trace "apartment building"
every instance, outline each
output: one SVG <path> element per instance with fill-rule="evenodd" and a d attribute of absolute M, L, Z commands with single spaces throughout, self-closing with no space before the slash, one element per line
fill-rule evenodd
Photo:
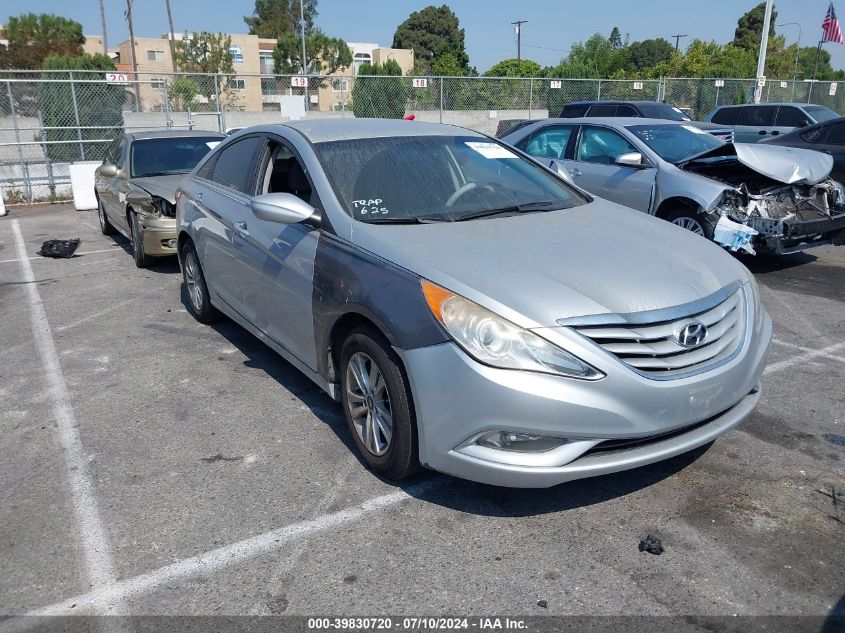
<path fill-rule="evenodd" d="M 260 38 L 254 35 L 231 34 L 230 53 L 233 61 L 234 75 L 228 78 L 225 85 L 216 86 L 227 108 L 247 111 L 280 110 L 283 114 L 292 102 L 304 109 L 303 88 L 291 88 L 287 80 L 277 80 L 272 77 L 274 69 L 273 53 L 277 40 L 270 38 Z M 385 48 L 373 43 L 348 43 L 353 56 L 353 67 L 339 69 L 316 88 L 312 85 L 308 95 L 309 109 L 327 111 L 341 108 L 350 100 L 354 76 L 362 63 L 384 63 L 390 59 L 395 60 L 407 75 L 414 67 L 414 50 Z M 148 111 L 162 108 L 165 102 L 165 78 L 174 71 L 168 34 L 158 38 L 135 37 L 135 53 L 138 70 L 138 93 L 143 109 Z M 119 44 L 114 51 L 120 69 L 132 69 L 131 45 L 128 40 Z M 86 36 L 85 52 L 102 52 L 102 40 L 97 36 Z M 210 100 L 217 98 L 213 90 L 208 89 Z M 184 35 L 176 34 L 175 39 L 181 39 Z M 201 95 L 197 101 L 206 101 Z"/>

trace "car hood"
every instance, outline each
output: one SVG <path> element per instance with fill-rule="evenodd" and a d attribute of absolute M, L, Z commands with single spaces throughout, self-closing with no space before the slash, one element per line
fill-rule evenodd
<path fill-rule="evenodd" d="M 179 185 L 185 174 L 171 174 L 173 175 L 151 176 L 130 179 L 132 184 L 144 190 L 152 195 L 165 199 L 172 204 L 176 204 L 175 193 Z"/>
<path fill-rule="evenodd" d="M 717 130 L 721 131 L 723 130 L 732 132 L 733 128 L 730 126 L 715 124 L 710 122 L 696 121 L 688 121 L 687 124 L 708 132 Z"/>
<path fill-rule="evenodd" d="M 682 169 L 692 162 L 707 158 L 735 156 L 738 161 L 747 167 L 773 180 L 786 184 L 815 184 L 827 178 L 833 166 L 832 156 L 816 151 L 782 146 L 727 143 L 723 145 L 701 153 L 676 165 Z"/>
<path fill-rule="evenodd" d="M 671 307 L 701 299 L 736 281 L 746 280 L 742 265 L 710 241 L 669 223 L 598 198 L 591 203 L 568 210 L 466 221 L 415 225 L 371 225 L 355 222 L 352 237 L 354 243 L 376 255 L 473 300 L 524 327 L 552 327 L 559 319 L 604 314 L 623 314 Z"/>

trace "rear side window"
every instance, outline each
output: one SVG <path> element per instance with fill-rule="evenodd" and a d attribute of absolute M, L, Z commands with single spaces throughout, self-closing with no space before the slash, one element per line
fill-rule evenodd
<path fill-rule="evenodd" d="M 775 118 L 778 108 L 777 106 L 765 106 L 747 106 L 743 108 L 739 117 L 738 125 L 742 125 L 760 127 L 765 127 L 774 126 Z"/>
<path fill-rule="evenodd" d="M 639 117 L 639 113 L 632 106 L 628 105 L 618 105 L 616 112 L 616 116 L 621 117 Z"/>
<path fill-rule="evenodd" d="M 228 188 L 242 193 L 251 194 L 254 177 L 254 167 L 256 156 L 263 146 L 263 137 L 256 136 L 237 141 L 227 146 L 222 149 L 215 162 L 211 176 L 211 180 Z"/>
<path fill-rule="evenodd" d="M 781 106 L 778 111 L 776 119 L 775 125 L 781 127 L 799 127 L 807 124 L 808 120 L 806 115 L 802 111 L 795 107 L 787 106 Z"/>
<path fill-rule="evenodd" d="M 560 118 L 576 118 L 585 116 L 590 104 L 569 104 L 564 107 L 560 115 Z"/>
<path fill-rule="evenodd" d="M 561 159 L 565 158 L 566 149 L 573 130 L 573 126 L 549 126 L 533 134 L 523 150 L 530 155 L 537 157 L 555 159 Z"/>
<path fill-rule="evenodd" d="M 617 106 L 616 104 L 596 104 L 591 107 L 588 114 L 589 117 L 612 117 L 616 116 Z"/>
<path fill-rule="evenodd" d="M 717 124 L 732 125 L 736 125 L 737 123 L 741 108 L 728 107 L 719 109 L 713 116 L 710 121 Z"/>

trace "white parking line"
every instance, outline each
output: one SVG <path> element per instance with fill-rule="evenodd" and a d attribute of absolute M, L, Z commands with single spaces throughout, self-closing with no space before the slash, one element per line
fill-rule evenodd
<path fill-rule="evenodd" d="M 408 491 L 398 490 L 333 513 L 302 521 L 185 559 L 141 575 L 130 578 L 28 613 L 23 617 L 81 614 L 91 611 L 97 612 L 119 601 L 147 594 L 167 583 L 187 580 L 196 576 L 208 574 L 241 563 L 254 557 L 283 549 L 287 546 L 300 540 L 362 518 L 366 515 L 390 507 L 442 484 L 445 480 L 440 477 L 412 486 Z M 0 632 L 26 630 L 28 621 L 35 625 L 36 621 L 19 618 L 12 618 L 0 625 Z"/>
<path fill-rule="evenodd" d="M 17 219 L 11 221 L 19 264 L 29 305 L 32 332 L 47 384 L 47 393 L 57 425 L 59 441 L 63 450 L 66 474 L 71 491 L 71 498 L 81 538 L 88 575 L 94 587 L 102 588 L 112 585 L 115 580 L 110 548 L 100 516 L 93 485 L 88 472 L 88 467 L 69 393 L 59 363 L 50 327 L 26 251 L 26 246 Z"/>
<path fill-rule="evenodd" d="M 819 355 L 832 360 L 845 363 L 845 357 L 841 356 L 837 356 L 823 350 L 812 348 L 791 343 L 777 339 L 773 339 L 773 343 L 786 347 L 809 353 L 817 353 Z"/>
<path fill-rule="evenodd" d="M 772 364 L 768 365 L 763 373 L 764 375 L 778 371 L 821 357 L 831 358 L 835 360 L 842 360 L 837 357 L 832 356 L 833 352 L 845 348 L 845 342 L 841 342 L 821 349 L 813 349 L 807 348 L 806 352 Z"/>

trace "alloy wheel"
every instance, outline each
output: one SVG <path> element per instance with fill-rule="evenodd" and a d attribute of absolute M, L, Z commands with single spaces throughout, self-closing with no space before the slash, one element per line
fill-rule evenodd
<path fill-rule="evenodd" d="M 346 391 L 347 409 L 359 438 L 366 449 L 374 455 L 379 456 L 384 455 L 390 447 L 393 431 L 393 418 L 389 394 L 383 375 L 374 360 L 364 352 L 356 352 L 349 360 L 346 370 Z"/>
<path fill-rule="evenodd" d="M 204 282 L 201 274 L 196 256 L 192 250 L 188 250 L 185 255 L 184 265 L 186 282 L 189 296 L 193 307 L 196 312 L 201 312 L 203 307 Z"/>
<path fill-rule="evenodd" d="M 703 227 L 699 221 L 694 218 L 683 216 L 674 219 L 672 223 L 688 230 L 698 235 L 704 236 L 705 232 Z"/>

